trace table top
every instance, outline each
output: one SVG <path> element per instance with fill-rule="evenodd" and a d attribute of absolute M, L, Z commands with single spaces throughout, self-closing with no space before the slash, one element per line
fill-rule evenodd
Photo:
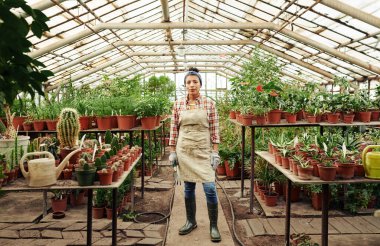
<path fill-rule="evenodd" d="M 380 183 L 380 179 L 371 179 L 363 177 L 357 177 L 350 179 L 347 180 L 339 179 L 332 181 L 324 181 L 318 178 L 313 176 L 311 180 L 303 180 L 299 178 L 299 176 L 294 175 L 289 169 L 285 169 L 285 168 L 277 164 L 276 164 L 275 160 L 274 155 L 273 155 L 266 151 L 256 151 L 255 153 L 259 156 L 266 160 L 268 162 L 287 177 L 289 179 L 294 183 L 301 184 L 339 184 L 360 183 Z"/>
<path fill-rule="evenodd" d="M 282 121 L 278 124 L 269 124 L 261 125 L 253 124 L 245 127 L 259 127 L 263 128 L 268 127 L 303 127 L 324 126 L 373 126 L 380 126 L 380 121 L 374 121 L 366 123 L 367 122 L 361 122 L 355 121 L 351 124 L 348 124 L 341 122 L 335 124 L 331 124 L 327 122 L 313 123 L 309 123 L 306 121 L 298 121 L 295 123 L 287 123 L 286 120 L 280 120 Z M 242 124 L 235 119 L 228 119 L 232 122 L 238 125 L 243 126 L 243 124 Z"/>
<path fill-rule="evenodd" d="M 110 185 L 100 185 L 98 181 L 93 184 L 95 185 L 89 186 L 79 186 L 77 181 L 71 180 L 58 180 L 56 184 L 50 186 L 38 187 L 29 187 L 26 182 L 25 178 L 20 178 L 12 183 L 5 186 L 0 189 L 6 191 L 36 191 L 51 190 L 55 190 L 82 189 L 99 189 L 114 188 L 118 188 L 124 181 L 131 172 L 133 168 L 138 162 L 143 154 L 140 154 L 136 160 L 132 164 L 127 171 L 123 172 L 122 176 L 118 180 L 117 182 L 114 182 Z"/>

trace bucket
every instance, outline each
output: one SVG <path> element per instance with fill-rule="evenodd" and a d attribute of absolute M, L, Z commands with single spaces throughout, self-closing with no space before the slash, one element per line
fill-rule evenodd
<path fill-rule="evenodd" d="M 11 153 L 15 146 L 15 139 L 1 139 L 0 142 L 0 154 L 5 154 L 5 156 L 6 160 L 10 160 L 11 156 Z M 18 147 L 18 154 L 20 158 L 20 147 L 21 145 L 24 152 L 24 154 L 27 153 L 27 149 L 29 142 L 30 136 L 19 136 L 17 137 Z"/>

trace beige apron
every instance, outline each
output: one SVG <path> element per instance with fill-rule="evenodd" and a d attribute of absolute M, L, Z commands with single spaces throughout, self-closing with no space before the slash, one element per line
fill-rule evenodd
<path fill-rule="evenodd" d="M 209 126 L 207 111 L 204 109 L 202 104 L 200 109 L 186 110 L 182 111 L 179 121 L 179 133 L 176 150 L 179 166 L 180 179 L 184 181 L 193 182 L 215 182 L 215 173 L 211 165 L 211 146 Z"/>

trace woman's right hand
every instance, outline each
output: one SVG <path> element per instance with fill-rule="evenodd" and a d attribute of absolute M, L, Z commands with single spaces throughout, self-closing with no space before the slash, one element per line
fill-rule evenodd
<path fill-rule="evenodd" d="M 169 158 L 170 164 L 173 166 L 171 167 L 176 167 L 178 165 L 178 161 L 177 157 L 176 152 L 170 152 Z"/>

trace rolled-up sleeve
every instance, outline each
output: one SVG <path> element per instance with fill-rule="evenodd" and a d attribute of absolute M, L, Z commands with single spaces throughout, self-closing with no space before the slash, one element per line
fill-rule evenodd
<path fill-rule="evenodd" d="M 179 127 L 179 123 L 178 106 L 177 108 L 178 102 L 176 101 L 173 106 L 171 118 L 170 133 L 169 146 L 176 146 L 178 135 Z"/>
<path fill-rule="evenodd" d="M 214 144 L 218 144 L 220 143 L 219 128 L 219 117 L 214 103 L 210 103 L 209 121 L 209 125 L 211 137 L 211 142 Z"/>

